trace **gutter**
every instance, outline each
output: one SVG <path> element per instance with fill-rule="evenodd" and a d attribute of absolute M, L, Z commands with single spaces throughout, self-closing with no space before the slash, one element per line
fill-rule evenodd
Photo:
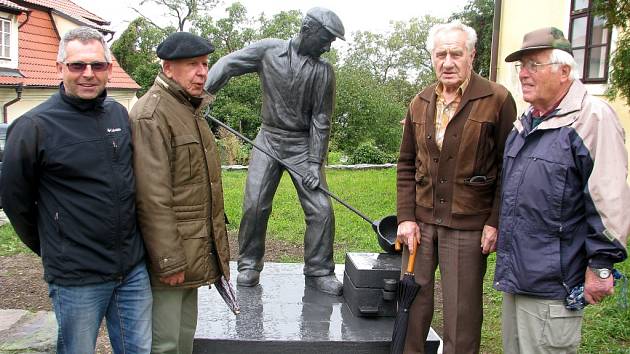
<path fill-rule="evenodd" d="M 502 10 L 502 0 L 495 0 L 494 6 L 493 25 L 491 52 L 490 75 L 490 81 L 496 82 L 497 74 L 497 70 L 499 39 L 500 29 Z"/>
<path fill-rule="evenodd" d="M 10 101 L 9 101 L 3 105 L 3 121 L 4 123 L 8 123 L 8 107 L 17 102 L 21 100 L 22 96 L 23 89 L 23 85 L 24 84 L 20 83 L 15 86 L 15 92 L 16 90 L 17 97 Z"/>

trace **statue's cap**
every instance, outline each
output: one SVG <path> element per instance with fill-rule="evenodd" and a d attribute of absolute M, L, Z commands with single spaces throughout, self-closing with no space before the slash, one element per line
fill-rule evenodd
<path fill-rule="evenodd" d="M 343 25 L 340 19 L 335 13 L 330 10 L 320 7 L 315 7 L 307 11 L 306 16 L 310 17 L 318 22 L 328 31 L 333 35 L 338 38 L 345 41 L 344 34 L 345 36 L 345 30 Z"/>

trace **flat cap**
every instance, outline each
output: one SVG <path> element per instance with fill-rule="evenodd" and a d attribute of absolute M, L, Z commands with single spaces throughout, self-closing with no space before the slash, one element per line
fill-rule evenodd
<path fill-rule="evenodd" d="M 159 58 L 165 60 L 173 60 L 187 58 L 192 58 L 209 54 L 214 51 L 213 45 L 206 39 L 188 32 L 176 32 L 171 34 L 158 45 L 156 53 Z"/>
<path fill-rule="evenodd" d="M 565 38 L 563 33 L 560 29 L 553 27 L 548 27 L 544 28 L 538 29 L 524 35 L 521 49 L 510 54 L 505 59 L 506 62 L 512 62 L 520 60 L 523 54 L 528 51 L 544 49 L 560 49 L 572 55 L 572 47 L 570 42 Z"/>
<path fill-rule="evenodd" d="M 345 41 L 344 34 L 345 36 L 345 30 L 343 25 L 339 17 L 335 13 L 330 10 L 323 8 L 319 7 L 315 7 L 307 11 L 306 16 L 311 18 L 315 20 L 321 24 L 326 30 L 336 37 L 340 39 Z"/>

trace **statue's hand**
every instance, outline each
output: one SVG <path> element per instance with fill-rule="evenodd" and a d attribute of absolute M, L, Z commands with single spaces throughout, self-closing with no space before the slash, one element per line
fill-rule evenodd
<path fill-rule="evenodd" d="M 304 176 L 302 182 L 304 186 L 312 190 L 316 189 L 319 185 L 320 179 L 320 173 L 321 165 L 317 163 L 310 163 L 308 170 Z"/>

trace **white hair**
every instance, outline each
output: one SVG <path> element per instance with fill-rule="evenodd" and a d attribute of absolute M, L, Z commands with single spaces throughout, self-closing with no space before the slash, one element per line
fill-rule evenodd
<path fill-rule="evenodd" d="M 475 47 L 477 39 L 477 35 L 475 30 L 469 26 L 462 23 L 458 20 L 456 20 L 449 23 L 433 25 L 429 31 L 426 43 L 426 49 L 432 54 L 435 45 L 435 41 L 438 34 L 442 32 L 446 32 L 458 30 L 464 32 L 467 36 L 466 43 L 466 47 L 468 52 L 472 52 Z"/>
<path fill-rule="evenodd" d="M 580 74 L 578 70 L 578 65 L 573 56 L 567 52 L 559 49 L 553 49 L 549 56 L 549 61 L 556 64 L 552 65 L 552 69 L 555 73 L 559 70 L 561 65 L 566 65 L 570 67 L 570 72 L 569 77 L 573 80 L 580 80 Z"/>

